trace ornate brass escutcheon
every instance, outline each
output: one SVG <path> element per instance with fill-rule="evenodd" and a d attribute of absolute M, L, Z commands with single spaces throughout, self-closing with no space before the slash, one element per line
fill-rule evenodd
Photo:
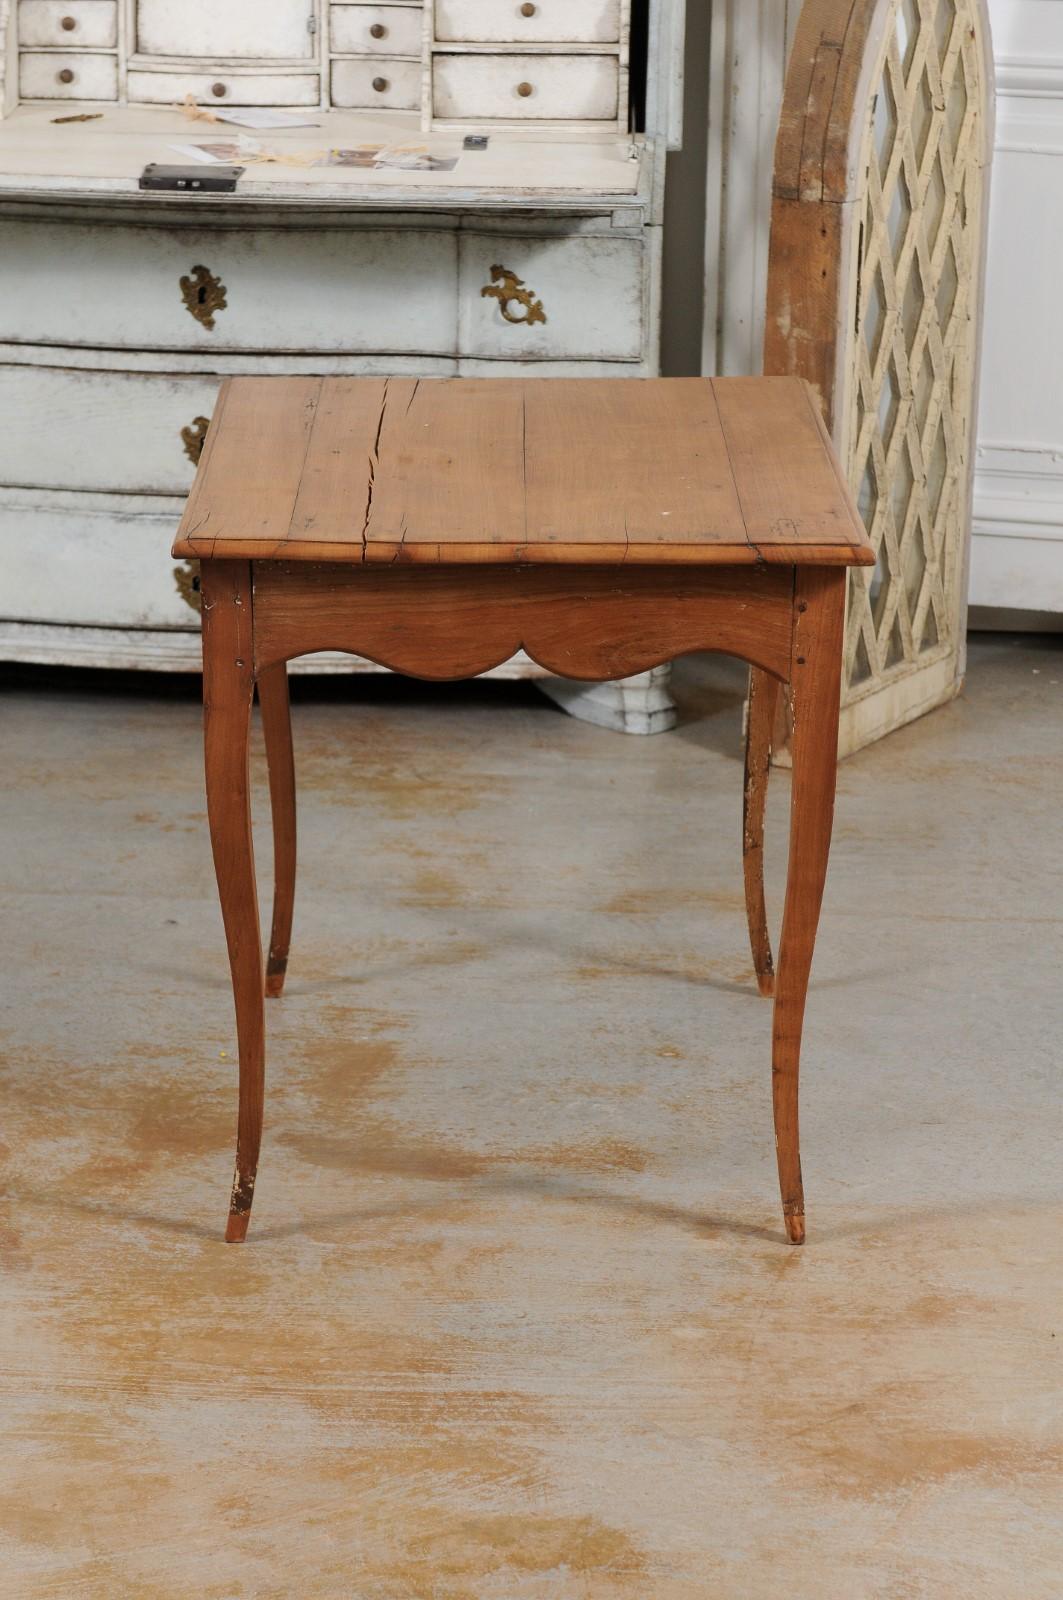
<path fill-rule="evenodd" d="M 180 278 L 180 287 L 184 303 L 188 311 L 208 330 L 213 330 L 215 323 L 215 313 L 226 308 L 227 303 L 225 286 L 204 265 L 197 265 L 191 269 L 191 274 Z"/>
<path fill-rule="evenodd" d="M 541 301 L 525 286 L 524 281 L 504 266 L 493 265 L 490 274 L 492 282 L 481 290 L 482 297 L 495 298 L 499 303 L 501 314 L 506 321 L 518 325 L 545 324 L 548 320 Z M 523 307 L 524 315 L 515 314 L 510 308 L 515 305 Z"/>
<path fill-rule="evenodd" d="M 192 424 L 182 428 L 180 432 L 185 454 L 194 466 L 198 466 L 209 426 L 210 418 L 200 415 L 194 418 Z"/>
<path fill-rule="evenodd" d="M 176 587 L 180 596 L 191 609 L 200 614 L 202 607 L 200 589 L 200 564 L 198 560 L 188 560 L 174 567 L 173 574 Z"/>

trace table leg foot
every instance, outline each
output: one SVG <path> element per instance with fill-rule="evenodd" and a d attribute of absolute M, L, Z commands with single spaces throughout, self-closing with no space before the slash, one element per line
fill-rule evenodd
<path fill-rule="evenodd" d="M 234 1180 L 225 1237 L 227 1243 L 243 1243 L 246 1237 L 250 1220 L 255 1176 L 242 1174 L 238 1168 Z"/>
<path fill-rule="evenodd" d="M 791 1244 L 799 1246 L 805 1243 L 805 1221 L 803 1213 L 794 1213 L 785 1216 L 785 1223 L 788 1239 Z"/>
<path fill-rule="evenodd" d="M 287 967 L 287 955 L 279 956 L 271 950 L 267 963 L 265 986 L 265 996 L 274 998 L 280 996 L 283 990 Z"/>

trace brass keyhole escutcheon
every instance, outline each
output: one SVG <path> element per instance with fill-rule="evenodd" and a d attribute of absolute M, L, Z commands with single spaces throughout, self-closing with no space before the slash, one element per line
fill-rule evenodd
<path fill-rule="evenodd" d="M 173 572 L 175 585 L 180 596 L 191 609 L 198 613 L 202 612 L 202 603 L 200 589 L 200 562 L 196 560 L 189 560 L 174 567 Z"/>
<path fill-rule="evenodd" d="M 545 324 L 548 320 L 541 301 L 526 286 L 523 280 L 501 265 L 493 265 L 490 274 L 492 282 L 481 290 L 481 297 L 495 298 L 499 303 L 501 314 L 507 322 L 518 325 Z M 520 307 L 524 314 L 518 314 L 511 310 L 514 305 Z"/>
<path fill-rule="evenodd" d="M 226 290 L 224 284 L 203 265 L 193 267 L 190 275 L 182 276 L 179 281 L 183 300 L 189 313 L 208 330 L 213 330 L 215 323 L 215 314 L 227 307 Z"/>
<path fill-rule="evenodd" d="M 198 466 L 201 457 L 210 419 L 201 415 L 193 419 L 193 423 L 182 428 L 180 433 L 185 453 L 194 466 Z"/>

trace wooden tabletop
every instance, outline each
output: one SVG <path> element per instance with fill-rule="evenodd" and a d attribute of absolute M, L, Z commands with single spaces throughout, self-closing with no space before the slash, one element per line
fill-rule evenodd
<path fill-rule="evenodd" d="M 174 549 L 175 557 L 333 562 L 515 562 L 870 565 L 875 560 L 808 387 L 799 379 L 412 379 L 239 377 L 224 382 Z"/>

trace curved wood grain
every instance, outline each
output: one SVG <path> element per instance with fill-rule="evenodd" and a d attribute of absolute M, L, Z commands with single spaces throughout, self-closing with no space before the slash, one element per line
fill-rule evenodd
<path fill-rule="evenodd" d="M 776 567 L 687 570 L 524 567 L 317 567 L 303 563 L 255 564 L 256 671 L 309 652 L 327 649 L 352 652 L 407 675 L 433 680 L 461 679 L 488 671 L 523 649 L 546 670 L 575 680 L 606 681 L 636 674 L 697 649 L 717 650 L 746 660 L 781 679 L 789 669 L 793 569 Z"/>
<path fill-rule="evenodd" d="M 774 971 L 764 892 L 763 859 L 765 813 L 775 724 L 782 685 L 777 678 L 755 667 L 751 672 L 747 716 L 747 731 L 743 799 L 743 867 L 747 918 L 752 956 L 760 994 L 767 997 L 774 993 Z"/>
<path fill-rule="evenodd" d="M 258 676 L 258 690 L 268 765 L 274 852 L 274 898 L 270 941 L 266 969 L 265 992 L 268 997 L 278 997 L 283 989 L 290 947 L 296 875 L 296 795 L 288 681 L 284 663 L 279 663 L 261 670 Z"/>

